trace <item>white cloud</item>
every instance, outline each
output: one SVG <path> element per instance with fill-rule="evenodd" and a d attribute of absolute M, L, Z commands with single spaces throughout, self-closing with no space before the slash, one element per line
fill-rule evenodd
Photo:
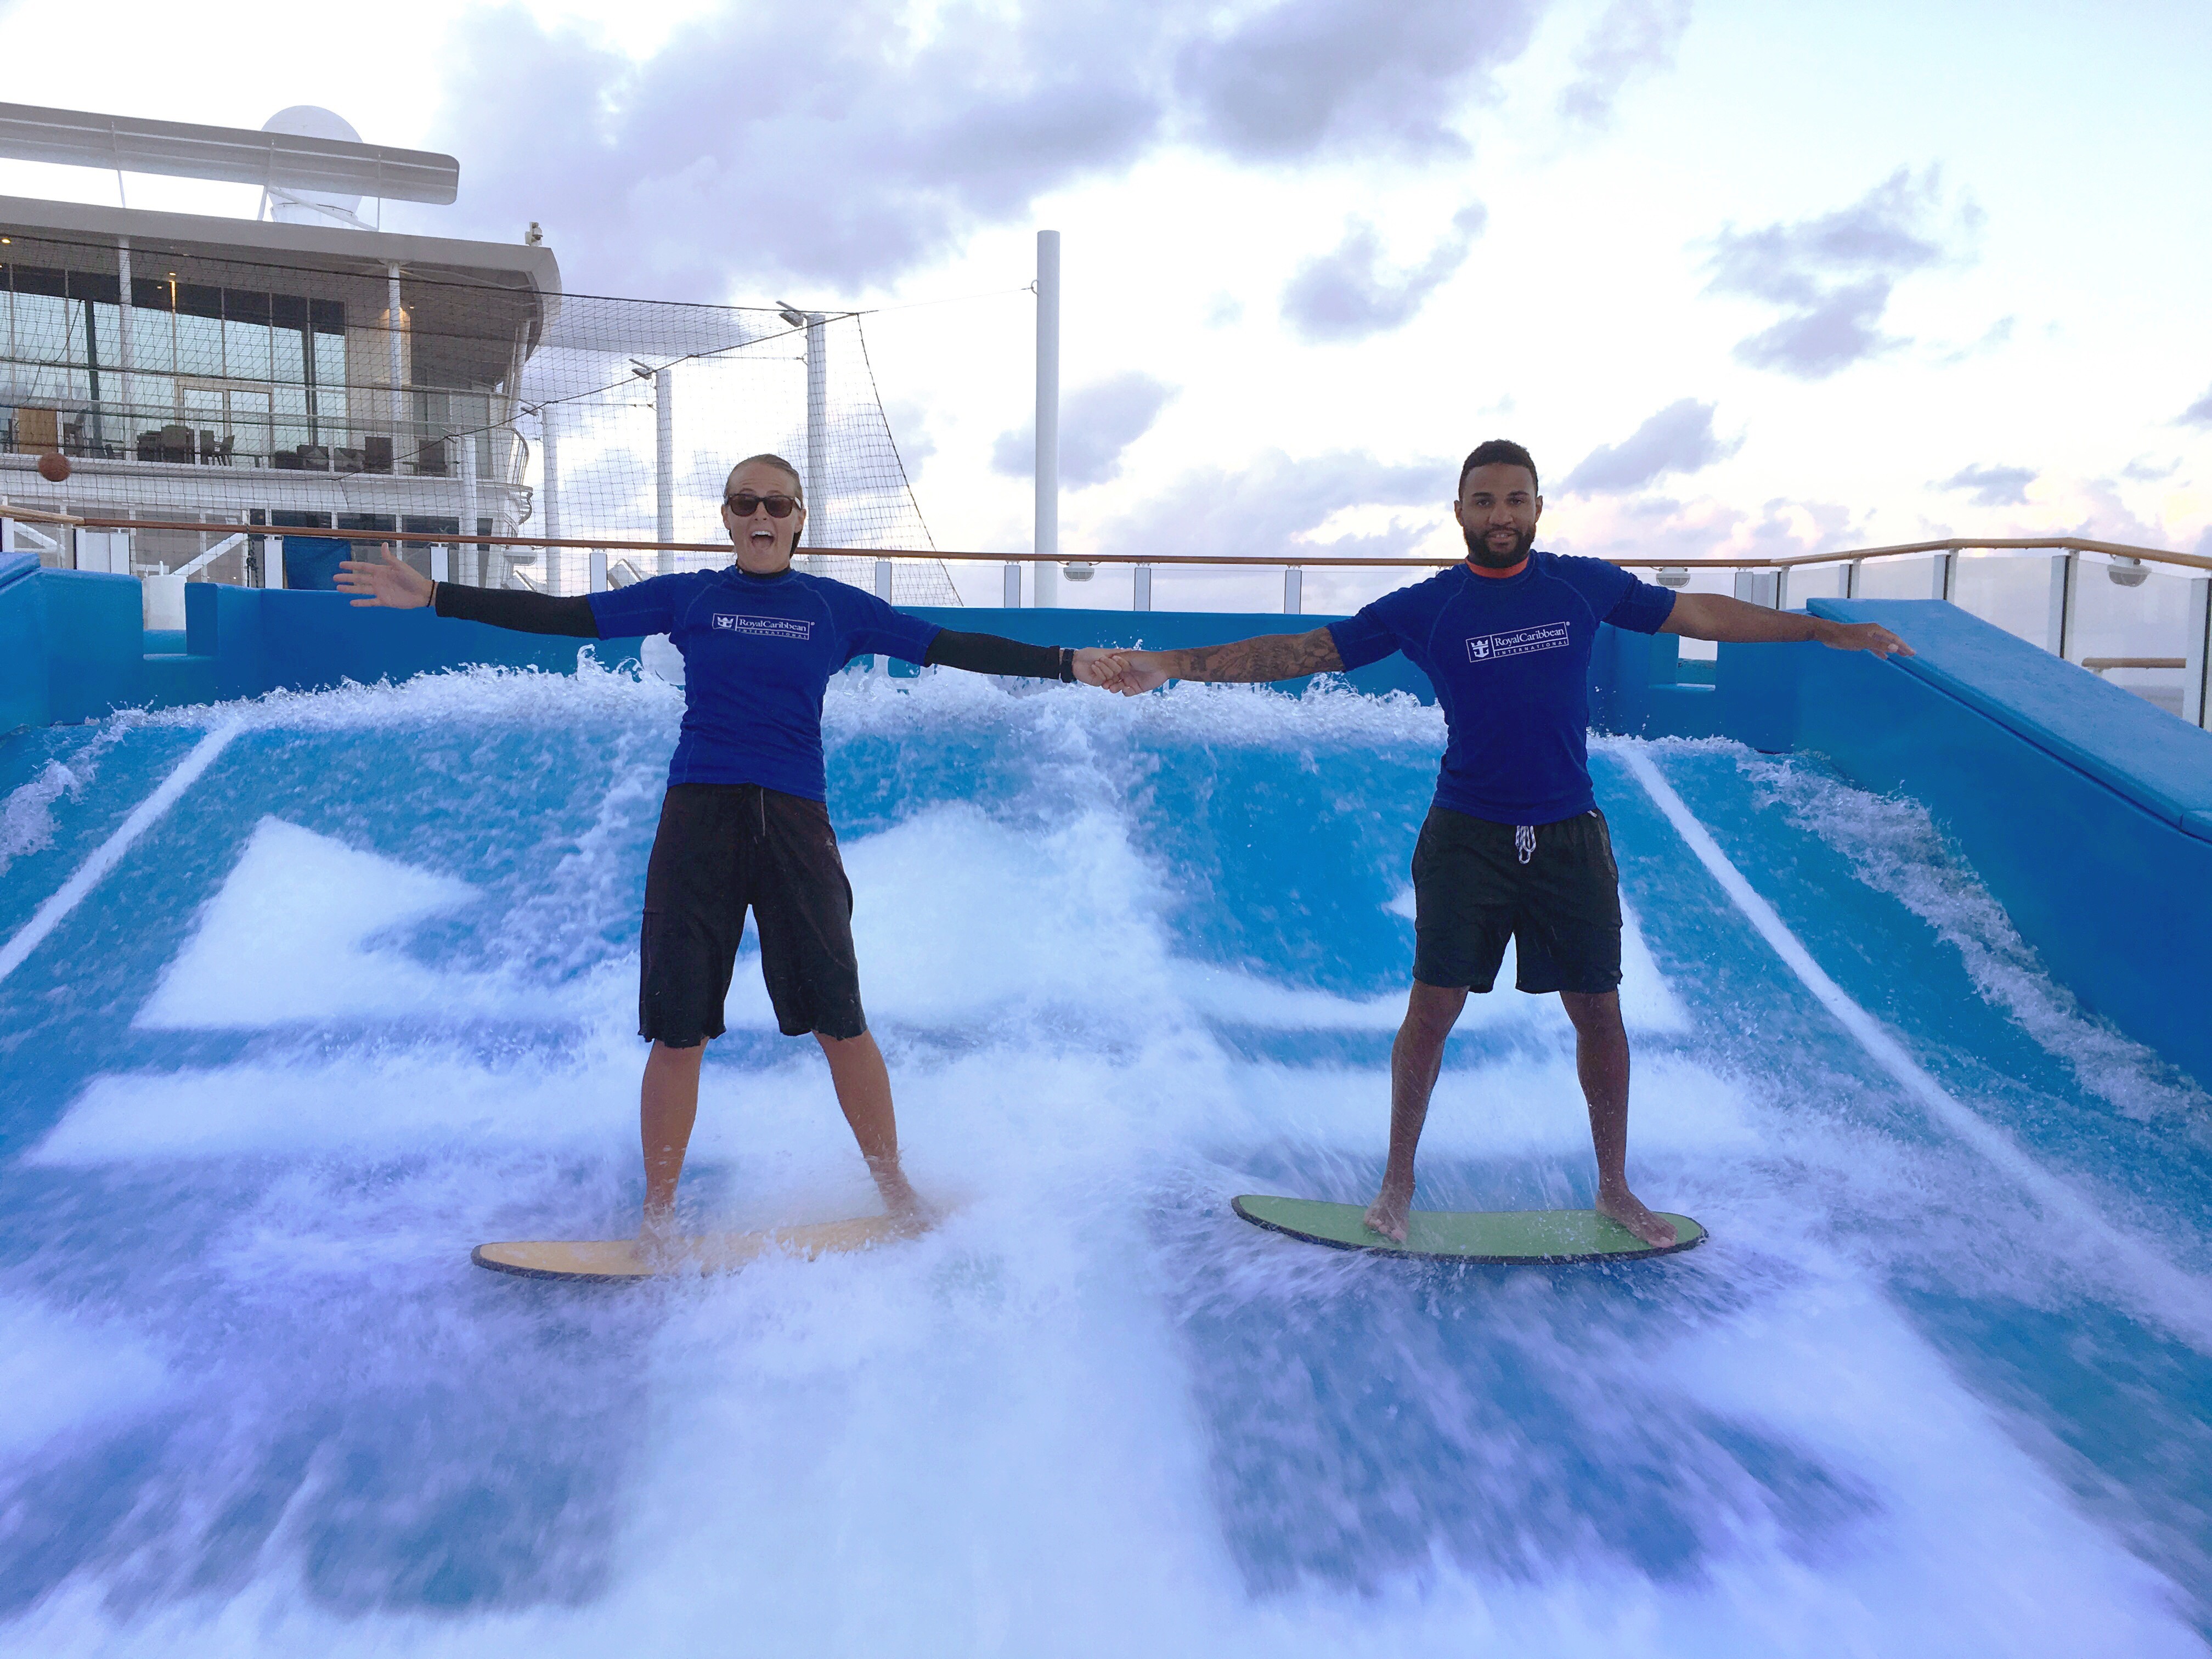
<path fill-rule="evenodd" d="M 1712 424 L 1715 405 L 1683 398 L 1652 416 L 1620 443 L 1595 448 L 1568 477 L 1561 488 L 1571 493 L 1622 493 L 1643 489 L 1671 474 L 1689 475 L 1732 456 L 1741 447 L 1742 437 L 1723 441 L 1716 435 Z"/>
<path fill-rule="evenodd" d="M 1455 464 L 1443 459 L 1406 465 L 1389 465 L 1364 452 L 1334 452 L 1299 459 L 1274 449 L 1234 470 L 1211 466 L 1191 469 L 1134 510 L 1103 527 L 1099 551 L 1203 554 L 1257 560 L 1284 556 L 1294 544 L 1310 544 L 1329 520 L 1350 507 L 1376 507 L 1428 509 L 1408 521 L 1394 515 L 1382 532 L 1332 539 L 1330 550 L 1350 558 L 1408 553 L 1447 514 L 1455 477 Z"/>
<path fill-rule="evenodd" d="M 1741 233 L 1730 225 L 1713 240 L 1709 291 L 1748 296 L 1786 309 L 1782 321 L 1739 343 L 1735 356 L 1748 365 L 1808 380 L 1819 380 L 1905 343 L 1881 331 L 1894 286 L 1905 276 L 1957 257 L 1955 245 L 1979 223 L 1979 210 L 1967 202 L 1946 218 L 1936 169 L 1917 178 L 1902 168 L 1845 210 Z"/>
<path fill-rule="evenodd" d="M 1409 0 L 1380 9 L 1360 0 L 1272 0 L 1218 23 L 1171 7 L 1129 8 L 1098 0 L 1032 0 L 918 9 L 902 0 L 861 0 L 830 10 L 798 0 L 765 0 L 687 22 L 641 60 L 573 26 L 549 27 L 517 5 L 465 14 L 453 55 L 460 68 L 444 125 L 469 161 L 465 206 L 507 224 L 521 204 L 547 227 L 585 290 L 726 298 L 733 283 L 785 283 L 850 295 L 947 257 L 981 228 L 1024 220 L 1043 195 L 1122 173 L 1176 144 L 1270 168 L 1354 155 L 1422 159 L 1464 155 L 1458 121 L 1528 44 L 1540 0 Z M 792 43 L 790 52 L 763 60 L 766 42 Z"/>
<path fill-rule="evenodd" d="M 2039 477 L 2033 468 L 1969 465 L 1935 486 L 1946 490 L 1969 492 L 1970 501 L 1979 506 L 2024 505 L 2027 501 L 2026 488 Z"/>
<path fill-rule="evenodd" d="M 1064 488 L 1079 489 L 1109 482 L 1121 475 L 1123 452 L 1150 428 L 1178 390 L 1140 371 L 1130 371 L 1075 391 L 1064 398 L 1060 421 L 1060 474 Z M 993 449 L 992 465 L 1001 475 L 1026 478 L 1034 475 L 1036 433 L 1034 420 L 1019 428 L 1001 434 Z"/>
<path fill-rule="evenodd" d="M 1671 68 L 1682 36 L 1691 21 L 1692 0 L 1613 0 L 1575 54 L 1576 78 L 1559 94 L 1559 112 L 1570 122 L 1590 128 L 1606 125 L 1621 94 L 1632 81 Z"/>
<path fill-rule="evenodd" d="M 1383 268 L 1381 241 L 1373 225 L 1358 217 L 1348 222 L 1344 238 L 1334 251 L 1304 261 L 1284 290 L 1282 313 L 1295 331 L 1310 342 L 1351 342 L 1401 327 L 1418 313 L 1433 292 L 1461 268 L 1486 219 L 1486 210 L 1477 202 L 1455 213 L 1449 229 L 1418 265 L 1400 270 Z"/>

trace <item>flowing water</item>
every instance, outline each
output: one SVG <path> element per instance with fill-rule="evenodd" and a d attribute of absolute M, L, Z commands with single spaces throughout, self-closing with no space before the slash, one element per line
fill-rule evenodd
<path fill-rule="evenodd" d="M 1312 1249 L 1235 1219 L 1241 1190 L 1364 1200 L 1382 1164 L 1388 1056 L 1412 954 L 1407 865 L 1443 738 L 1437 711 L 1405 702 L 1189 687 L 1130 702 L 1066 687 L 1021 696 L 971 676 L 839 679 L 828 699 L 832 805 L 854 886 L 865 996 L 891 1067 L 910 1172 L 955 1212 L 933 1236 L 872 1253 L 638 1288 L 566 1287 L 483 1273 L 467 1257 L 483 1238 L 610 1235 L 636 1212 L 635 922 L 679 693 L 590 669 L 574 678 L 480 672 L 20 735 L 1 745 L 0 1149 L 0 1650 L 27 1653 L 984 1655 L 1452 1654 L 2197 1655 L 2212 1627 L 2212 1107 L 2197 1090 L 2072 1005 L 1918 809 L 1724 743 L 1600 747 L 1593 763 L 1632 913 L 1624 1002 L 1638 1054 L 1631 1169 L 1644 1197 L 1706 1222 L 1712 1242 L 1679 1258 L 1565 1271 L 1427 1267 Z M 748 947 L 705 1086 L 684 1202 L 701 1227 L 743 1227 L 867 1212 L 872 1199 L 812 1044 L 777 1036 Z M 1593 1182 L 1569 1034 L 1554 1003 L 1505 991 L 1471 1002 L 1437 1091 L 1419 1201 L 1436 1208 L 1582 1205 Z M 1662 810 L 1674 799 L 1814 963 L 1909 1058 L 1900 1072 L 1791 968 Z"/>

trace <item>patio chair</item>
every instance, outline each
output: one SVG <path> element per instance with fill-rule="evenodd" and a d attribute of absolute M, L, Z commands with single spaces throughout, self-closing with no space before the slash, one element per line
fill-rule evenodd
<path fill-rule="evenodd" d="M 16 422 L 15 453 L 29 454 L 40 454 L 60 452 L 59 412 L 52 409 L 18 408 Z"/>

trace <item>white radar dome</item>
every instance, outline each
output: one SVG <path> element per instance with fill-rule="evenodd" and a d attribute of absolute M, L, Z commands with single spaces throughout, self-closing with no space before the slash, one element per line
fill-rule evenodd
<path fill-rule="evenodd" d="M 273 189 L 268 191 L 271 216 L 281 223 L 326 223 L 336 218 L 356 222 L 360 197 Z M 362 142 L 358 132 L 340 115 L 320 106 L 301 105 L 282 109 L 264 123 L 261 131 L 356 143 Z"/>

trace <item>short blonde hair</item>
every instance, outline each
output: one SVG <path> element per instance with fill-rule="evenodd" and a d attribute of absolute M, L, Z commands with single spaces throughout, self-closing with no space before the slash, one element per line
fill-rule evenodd
<path fill-rule="evenodd" d="M 726 494 L 728 477 L 733 477 L 736 471 L 747 465 L 757 463 L 768 465 L 787 475 L 792 480 L 793 498 L 803 506 L 805 502 L 803 482 L 798 471 L 790 462 L 779 455 L 770 453 L 764 453 L 747 457 L 735 464 L 726 477 Z"/>

